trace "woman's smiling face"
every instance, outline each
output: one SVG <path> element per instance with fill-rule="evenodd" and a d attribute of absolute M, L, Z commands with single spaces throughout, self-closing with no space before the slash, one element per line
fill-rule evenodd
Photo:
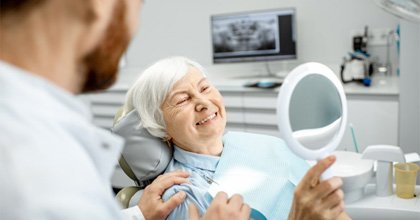
<path fill-rule="evenodd" d="M 221 151 L 221 140 L 226 124 L 226 113 L 223 98 L 219 92 L 197 68 L 190 67 L 187 74 L 174 84 L 173 88 L 168 94 L 161 107 L 166 125 L 167 132 L 173 143 L 185 150 L 197 153 L 210 154 L 219 154 Z"/>

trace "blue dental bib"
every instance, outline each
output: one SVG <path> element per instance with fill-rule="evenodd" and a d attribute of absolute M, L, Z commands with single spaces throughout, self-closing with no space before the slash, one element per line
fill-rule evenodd
<path fill-rule="evenodd" d="M 218 191 L 225 191 L 231 196 L 236 193 L 240 194 L 244 197 L 244 202 L 250 205 L 252 209 L 251 214 L 251 219 L 287 219 L 292 202 L 294 189 L 309 168 L 309 165 L 302 159 L 293 154 L 287 147 L 283 140 L 272 136 L 239 132 L 229 132 L 223 136 L 224 148 L 213 178 L 214 182 L 210 185 L 208 197 L 214 197 Z"/>

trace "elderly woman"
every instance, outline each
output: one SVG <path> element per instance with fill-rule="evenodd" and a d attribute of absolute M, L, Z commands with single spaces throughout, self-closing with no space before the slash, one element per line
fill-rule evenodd
<path fill-rule="evenodd" d="M 279 172 L 287 182 L 279 184 L 272 194 L 261 192 L 261 200 L 265 200 L 264 195 L 275 197 L 276 201 L 267 206 L 274 206 L 267 212 L 276 213 L 268 217 L 284 219 L 336 219 L 344 216 L 343 193 L 340 188 L 342 183 L 339 177 L 320 182 L 319 177 L 322 172 L 334 162 L 335 158 L 327 158 L 309 170 L 309 166 L 301 159 L 291 153 L 281 139 L 269 136 L 237 132 L 225 132 L 227 115 L 221 94 L 209 81 L 202 66 L 195 62 L 183 57 L 173 57 L 159 61 L 144 71 L 127 94 L 126 104 L 123 110 L 126 114 L 135 108 L 141 119 L 141 123 L 152 135 L 167 141 L 174 148 L 173 158 L 165 171 L 183 170 L 191 173 L 188 184 L 176 185 L 166 191 L 162 198 L 166 200 L 179 191 L 186 191 L 187 199 L 169 215 L 168 219 L 188 219 L 188 209 L 198 209 L 201 215 L 205 212 L 210 203 L 206 195 L 214 180 L 215 173 L 225 172 L 223 166 L 240 166 L 234 155 L 242 155 L 250 149 L 257 149 L 263 153 L 255 152 L 245 158 L 251 158 L 249 163 L 257 163 L 264 160 L 263 167 L 269 169 L 266 176 L 276 176 L 270 172 Z M 264 165 L 269 164 L 271 168 Z"/>

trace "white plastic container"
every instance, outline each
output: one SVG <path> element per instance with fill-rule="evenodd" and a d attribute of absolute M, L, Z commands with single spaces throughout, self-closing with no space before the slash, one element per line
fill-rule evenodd
<path fill-rule="evenodd" d="M 374 161 L 367 159 L 361 159 L 362 155 L 354 152 L 342 151 L 336 151 L 332 153 L 337 157 L 337 161 L 333 164 L 332 169 L 333 175 L 336 176 L 341 177 L 343 181 L 342 189 L 344 193 L 344 199 L 345 203 L 351 203 L 360 199 L 364 196 L 364 189 L 366 185 L 370 182 L 374 175 L 373 165 Z"/>

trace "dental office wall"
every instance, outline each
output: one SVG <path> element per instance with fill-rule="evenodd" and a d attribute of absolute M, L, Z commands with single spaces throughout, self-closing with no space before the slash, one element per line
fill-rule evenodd
<path fill-rule="evenodd" d="M 210 26 L 210 16 L 216 14 L 293 7 L 297 9 L 297 45 L 298 59 L 285 61 L 270 61 L 269 66 L 273 72 L 279 72 L 282 76 L 299 64 L 310 61 L 316 61 L 329 65 L 337 74 L 343 56 L 352 50 L 351 45 L 351 31 L 363 29 L 366 24 L 372 29 L 379 28 L 386 28 L 395 29 L 401 19 L 387 13 L 375 5 L 374 0 L 342 0 L 338 1 L 328 0 L 203 0 L 179 0 L 175 1 L 163 0 L 146 1 L 140 19 L 140 28 L 125 57 L 126 66 L 121 70 L 119 83 L 131 85 L 144 68 L 159 59 L 174 55 L 184 55 L 197 61 L 209 69 L 209 78 L 227 78 L 252 75 L 265 74 L 266 69 L 265 62 L 225 64 L 212 64 L 212 56 Z M 400 111 L 401 128 L 399 134 L 400 140 L 405 152 L 420 151 L 420 134 L 419 101 L 411 101 L 420 98 L 420 92 L 418 88 L 420 83 L 419 62 L 419 52 L 413 52 L 403 51 L 413 49 L 403 43 L 401 57 L 412 57 L 416 60 L 407 65 L 401 60 L 401 74 L 408 73 L 417 74 L 417 76 L 406 77 L 400 86 L 401 92 L 400 98 L 401 102 Z M 385 46 L 380 47 L 370 47 L 371 53 L 378 55 L 381 61 L 385 61 Z M 398 58 L 393 50 L 392 55 L 393 64 L 397 63 Z M 416 93 L 412 94 L 410 89 L 415 89 Z M 417 113 L 417 118 L 412 119 Z"/>
<path fill-rule="evenodd" d="M 126 60 L 127 65 L 120 79 L 130 83 L 142 69 L 157 60 L 167 56 L 176 55 L 183 55 L 198 61 L 208 69 L 211 77 L 229 77 L 264 74 L 266 70 L 264 62 L 227 64 L 212 64 L 212 57 L 211 38 L 210 31 L 210 16 L 216 14 L 293 7 L 297 9 L 297 45 L 298 59 L 289 61 L 272 61 L 268 63 L 272 71 L 285 73 L 301 63 L 309 61 L 317 61 L 328 65 L 337 73 L 343 57 L 351 50 L 351 31 L 363 29 L 366 24 L 371 28 L 388 28 L 395 29 L 398 23 L 397 18 L 385 12 L 374 4 L 373 0 L 342 0 L 338 1 L 328 0 L 206 0 L 179 0 L 175 1 L 161 0 L 152 0 L 145 3 L 140 20 L 140 28 L 127 53 Z M 385 46 L 378 48 L 370 48 L 374 50 L 379 50 L 377 54 L 385 55 Z"/>
<path fill-rule="evenodd" d="M 400 118 L 399 117 L 400 125 L 399 142 L 406 152 L 416 152 L 420 153 L 420 24 L 416 24 L 411 22 L 401 20 L 401 48 L 400 65 L 401 69 L 399 106 Z M 418 183 L 420 182 L 420 176 L 419 174 Z"/>

